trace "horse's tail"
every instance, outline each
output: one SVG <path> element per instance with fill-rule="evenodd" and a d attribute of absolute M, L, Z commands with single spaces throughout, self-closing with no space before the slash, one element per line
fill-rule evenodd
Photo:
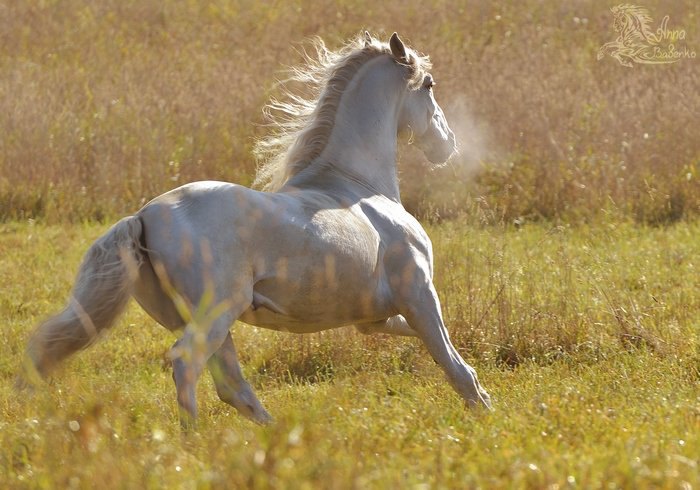
<path fill-rule="evenodd" d="M 30 338 L 27 350 L 29 370 L 44 376 L 59 362 L 78 350 L 89 346 L 102 331 L 111 327 L 125 307 L 130 297 L 143 258 L 141 244 L 143 224 L 139 216 L 129 216 L 121 220 L 113 226 L 91 246 L 83 259 L 70 300 L 62 311 L 39 325 Z"/>

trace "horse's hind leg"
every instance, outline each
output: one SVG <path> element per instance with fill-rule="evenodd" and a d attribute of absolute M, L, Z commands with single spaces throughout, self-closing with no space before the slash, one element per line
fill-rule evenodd
<path fill-rule="evenodd" d="M 180 410 L 180 421 L 183 428 L 188 429 L 194 426 L 197 414 L 195 390 L 197 381 L 204 368 L 214 354 L 221 349 L 229 334 L 230 327 L 245 309 L 249 307 L 252 300 L 252 292 L 244 288 L 239 288 L 240 293 L 233 295 L 228 295 L 230 304 L 228 308 L 214 319 L 204 320 L 202 324 L 192 323 L 185 328 L 185 333 L 175 344 L 171 352 L 173 369 L 173 378 L 176 386 L 177 398 Z"/>
<path fill-rule="evenodd" d="M 249 384 L 244 378 L 238 361 L 237 354 L 229 332 L 221 346 L 208 361 L 208 367 L 215 383 L 218 396 L 221 400 L 237 409 L 240 414 L 260 424 L 266 424 L 272 421 L 272 418 L 259 401 Z"/>
<path fill-rule="evenodd" d="M 232 340 L 228 329 L 228 320 L 221 319 L 222 322 L 227 328 L 223 330 L 225 337 L 219 348 L 213 352 L 207 363 L 214 380 L 219 398 L 234 407 L 243 415 L 261 424 L 271 421 L 271 417 L 263 407 L 243 377 Z M 139 279 L 136 284 L 134 296 L 144 309 L 162 325 L 173 332 L 186 326 L 186 322 L 181 318 L 171 299 L 163 289 L 151 264 L 150 259 L 146 256 L 140 271 Z M 185 420 L 192 418 L 196 410 L 195 405 L 194 392 L 188 388 L 189 384 L 183 377 L 188 376 L 194 381 L 199 375 L 196 371 L 185 374 L 188 370 L 184 365 L 191 356 L 178 356 L 184 349 L 184 344 L 192 339 L 186 340 L 187 332 L 184 337 L 173 346 L 173 376 L 178 387 L 178 399 Z M 218 339 L 218 334 L 214 333 L 211 339 L 213 349 Z M 184 425 L 188 425 L 191 421 L 187 421 Z M 228 312 L 229 318 L 233 317 Z"/>
<path fill-rule="evenodd" d="M 173 371 L 173 377 L 176 387 L 180 416 L 180 422 L 183 429 L 194 428 L 197 415 L 196 392 L 196 384 L 202 372 L 204 366 L 210 358 L 222 345 L 235 318 L 230 312 L 226 312 L 214 321 L 206 331 L 200 325 L 188 325 L 183 336 L 175 343 L 171 351 Z"/>

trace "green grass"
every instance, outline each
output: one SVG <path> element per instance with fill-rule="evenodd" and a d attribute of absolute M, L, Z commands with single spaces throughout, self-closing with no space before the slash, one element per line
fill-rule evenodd
<path fill-rule="evenodd" d="M 27 334 L 39 319 L 60 307 L 68 293 L 82 252 L 106 227 L 102 225 L 47 226 L 39 224 L 12 223 L 0 225 L 0 315 L 4 320 L 0 357 L 0 487 L 227 488 L 395 488 L 448 487 L 517 488 L 522 487 L 693 488 L 700 485 L 700 382 L 698 243 L 699 223 L 682 223 L 663 229 L 613 223 L 574 227 L 483 227 L 448 223 L 428 228 L 435 244 L 437 283 L 451 335 L 494 399 L 494 413 L 469 413 L 417 340 L 361 335 L 347 329 L 300 337 L 235 325 L 234 336 L 247 377 L 276 421 L 269 427 L 254 426 L 218 400 L 209 377 L 203 377 L 199 386 L 200 431 L 183 438 L 178 429 L 174 390 L 165 354 L 175 339 L 134 305 L 103 341 L 70 360 L 41 391 L 32 396 L 12 390 Z"/>

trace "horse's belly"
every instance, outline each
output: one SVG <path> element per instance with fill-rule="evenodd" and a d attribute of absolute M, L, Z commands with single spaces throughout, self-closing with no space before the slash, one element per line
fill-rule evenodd
<path fill-rule="evenodd" d="M 313 333 L 339 327 L 345 325 L 334 322 L 325 322 L 321 323 L 307 319 L 302 320 L 274 312 L 265 308 L 260 308 L 254 309 L 252 306 L 241 315 L 240 320 L 244 322 L 258 327 L 281 331 L 297 333 Z"/>
<path fill-rule="evenodd" d="M 356 289 L 351 286 L 344 288 L 306 288 L 297 284 L 295 288 L 283 281 L 277 284 L 256 285 L 252 304 L 239 319 L 249 324 L 270 329 L 300 333 L 311 333 L 352 324 L 376 321 L 387 318 L 395 313 L 381 284 L 368 284 Z M 272 287 L 284 284 L 285 287 Z"/>

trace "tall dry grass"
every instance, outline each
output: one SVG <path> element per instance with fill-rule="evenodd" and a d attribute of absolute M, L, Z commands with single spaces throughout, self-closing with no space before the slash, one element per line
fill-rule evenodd
<path fill-rule="evenodd" d="M 590 219 L 603 212 L 612 212 L 648 223 L 667 223 L 699 212 L 700 59 L 682 60 L 675 65 L 622 67 L 613 59 L 596 60 L 599 46 L 615 38 L 608 2 L 542 2 L 530 0 L 513 4 L 469 1 L 405 2 L 382 6 L 368 1 L 317 2 L 187 1 L 11 1 L 0 4 L 0 219 L 42 218 L 48 221 L 98 219 L 132 212 L 150 198 L 188 180 L 217 179 L 251 183 L 255 165 L 250 150 L 256 136 L 264 132 L 261 109 L 282 67 L 300 62 L 299 42 L 319 34 L 333 47 L 363 28 L 384 36 L 398 30 L 414 47 L 433 56 L 438 98 L 461 141 L 462 153 L 445 168 L 430 171 L 412 148 L 402 151 L 403 198 L 409 209 L 426 217 L 448 217 L 468 211 L 488 222 L 515 219 Z M 670 15 L 670 27 L 687 30 L 687 46 L 700 52 L 699 10 L 696 1 L 674 2 L 644 1 L 658 25 L 663 15 Z"/>

